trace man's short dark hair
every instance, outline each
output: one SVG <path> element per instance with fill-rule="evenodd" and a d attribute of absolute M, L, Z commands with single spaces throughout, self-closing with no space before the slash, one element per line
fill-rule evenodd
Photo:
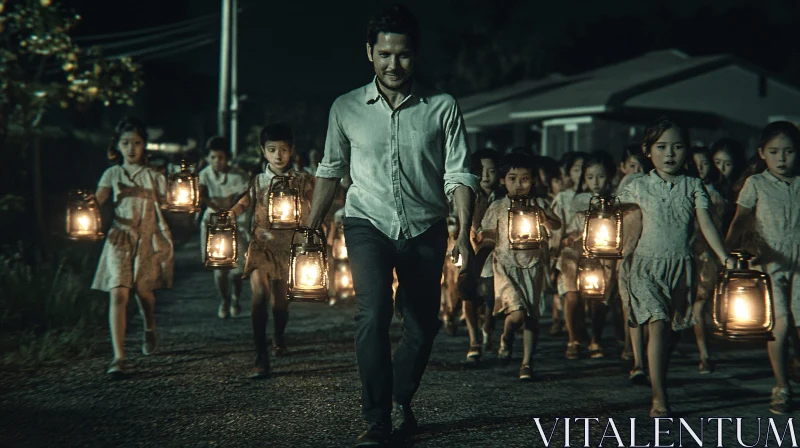
<path fill-rule="evenodd" d="M 416 54 L 419 50 L 420 36 L 420 31 L 419 24 L 415 16 L 405 5 L 399 4 L 390 4 L 382 8 L 369 20 L 367 28 L 367 41 L 370 47 L 374 47 L 380 33 L 393 33 L 406 35 L 410 40 L 411 47 Z"/>

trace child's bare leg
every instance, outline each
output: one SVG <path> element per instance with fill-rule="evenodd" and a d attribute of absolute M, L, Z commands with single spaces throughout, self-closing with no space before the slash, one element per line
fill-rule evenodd
<path fill-rule="evenodd" d="M 710 353 L 708 345 L 708 338 L 707 329 L 705 323 L 704 309 L 706 301 L 701 299 L 693 304 L 693 314 L 698 317 L 698 322 L 694 325 L 694 330 L 696 341 L 698 348 L 701 362 L 708 362 L 710 359 Z"/>
<path fill-rule="evenodd" d="M 285 351 L 286 347 L 284 336 L 285 330 L 289 317 L 287 296 L 288 288 L 287 282 L 283 280 L 277 280 L 272 282 L 272 312 L 274 320 L 274 342 L 279 355 L 284 354 L 280 352 L 280 349 Z"/>
<path fill-rule="evenodd" d="M 522 365 L 526 365 L 530 366 L 532 362 L 532 358 L 538 344 L 539 332 L 539 323 L 537 318 L 534 318 L 525 316 L 524 319 L 523 346 L 523 356 Z"/>
<path fill-rule="evenodd" d="M 669 408 L 666 388 L 668 360 L 668 355 L 671 329 L 666 321 L 662 320 L 649 322 L 649 330 L 650 332 L 647 351 L 651 382 L 652 392 L 652 408 L 662 411 Z"/>
<path fill-rule="evenodd" d="M 238 302 L 239 298 L 241 297 L 241 293 L 243 285 L 243 280 L 241 274 L 230 274 L 230 281 L 233 286 L 233 291 L 232 296 L 234 303 Z"/>
<path fill-rule="evenodd" d="M 229 302 L 230 298 L 229 291 L 229 275 L 228 271 L 222 270 L 216 270 L 214 273 L 214 278 L 215 284 L 221 300 L 221 304 L 227 309 Z"/>
<path fill-rule="evenodd" d="M 592 328 L 591 343 L 598 344 L 602 338 L 602 333 L 605 326 L 608 308 L 603 302 L 597 302 L 592 304 Z"/>
<path fill-rule="evenodd" d="M 144 331 L 154 331 L 156 327 L 155 318 L 155 297 L 153 291 L 148 289 L 136 288 L 135 293 L 140 312 L 144 321 Z"/>
<path fill-rule="evenodd" d="M 521 309 L 510 313 L 506 317 L 502 339 L 506 345 L 510 347 L 513 343 L 516 331 L 524 324 L 525 313 Z"/>
<path fill-rule="evenodd" d="M 577 292 L 567 292 L 564 297 L 564 313 L 566 325 L 568 332 L 569 343 L 580 341 L 578 331 L 580 330 L 581 326 L 579 321 L 582 315 L 579 308 L 582 306 L 579 299 Z"/>
<path fill-rule="evenodd" d="M 776 319 L 773 331 L 773 335 L 775 339 L 767 343 L 770 360 L 775 377 L 777 387 L 785 388 L 789 386 L 787 375 L 787 340 L 789 336 L 789 318 L 785 316 Z"/>
<path fill-rule="evenodd" d="M 252 292 L 251 313 L 251 317 L 252 327 L 256 351 L 258 356 L 265 355 L 268 353 L 266 334 L 268 319 L 267 307 L 268 291 L 266 275 L 257 269 L 251 273 L 250 278 Z"/>
<path fill-rule="evenodd" d="M 114 354 L 114 358 L 118 360 L 125 360 L 125 354 L 124 346 L 126 329 L 126 308 L 130 292 L 129 288 L 120 287 L 114 288 L 110 291 L 109 324 Z"/>
<path fill-rule="evenodd" d="M 478 319 L 476 306 L 474 301 L 470 301 L 464 300 L 462 304 L 463 310 L 466 317 L 466 325 L 468 332 L 470 344 L 470 347 L 480 346 L 480 339 L 478 336 Z"/>

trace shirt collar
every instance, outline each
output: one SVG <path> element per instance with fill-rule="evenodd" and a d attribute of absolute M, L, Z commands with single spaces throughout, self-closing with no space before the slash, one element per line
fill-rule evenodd
<path fill-rule="evenodd" d="M 381 99 L 381 94 L 378 85 L 377 76 L 374 76 L 372 82 L 365 86 L 364 102 L 368 104 L 373 104 Z M 417 80 L 414 80 L 411 90 L 410 96 L 417 98 L 422 102 L 427 103 L 428 99 L 423 88 Z"/>
<path fill-rule="evenodd" d="M 794 176 L 790 182 L 786 182 L 777 177 L 773 174 L 767 169 L 763 170 L 763 174 L 767 179 L 768 180 L 775 182 L 782 183 L 788 185 L 792 185 L 796 180 L 798 176 Z"/>
<path fill-rule="evenodd" d="M 652 182 L 656 182 L 665 183 L 669 185 L 674 185 L 678 183 L 682 178 L 683 174 L 676 175 L 670 182 L 660 177 L 657 173 L 655 169 L 652 169 L 649 173 Z"/>

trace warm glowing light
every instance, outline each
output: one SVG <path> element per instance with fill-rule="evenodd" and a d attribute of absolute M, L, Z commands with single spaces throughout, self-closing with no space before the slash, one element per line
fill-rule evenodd
<path fill-rule="evenodd" d="M 592 274 L 587 274 L 584 278 L 584 283 L 585 289 L 590 290 L 600 290 L 600 279 L 598 275 Z"/>
<path fill-rule="evenodd" d="M 604 225 L 600 225 L 595 236 L 595 246 L 601 248 L 607 248 L 611 246 L 610 241 L 610 233 L 608 227 Z"/>
<path fill-rule="evenodd" d="M 291 211 L 291 205 L 287 200 L 283 200 L 281 205 L 280 207 L 280 211 L 281 213 L 280 218 L 281 220 L 285 220 L 289 219 L 289 215 Z"/>
<path fill-rule="evenodd" d="M 188 187 L 177 187 L 177 196 L 175 200 L 176 204 L 187 204 L 191 203 L 191 195 Z"/>
<path fill-rule="evenodd" d="M 520 238 L 529 238 L 532 232 L 531 224 L 529 220 L 525 218 L 522 218 L 520 226 Z"/>
<path fill-rule="evenodd" d="M 82 214 L 77 217 L 77 221 L 80 227 L 79 231 L 86 232 L 90 231 L 90 221 L 89 217 L 84 214 Z"/>
<path fill-rule="evenodd" d="M 463 263 L 462 256 L 460 253 L 457 260 L 454 264 L 455 267 L 461 267 Z"/>
<path fill-rule="evenodd" d="M 211 255 L 212 258 L 225 258 L 227 253 L 227 246 L 225 238 L 219 238 L 216 245 L 213 247 Z"/>
<path fill-rule="evenodd" d="M 316 265 L 305 265 L 301 267 L 300 280 L 300 286 L 307 287 L 314 287 L 319 284 L 320 272 Z"/>
<path fill-rule="evenodd" d="M 342 273 L 340 279 L 340 283 L 343 288 L 349 288 L 351 284 L 350 276 L 346 273 Z"/>
<path fill-rule="evenodd" d="M 752 316 L 751 308 L 748 303 L 748 300 L 742 295 L 736 295 L 733 300 L 732 306 L 731 319 L 735 321 L 752 321 L 754 320 Z"/>

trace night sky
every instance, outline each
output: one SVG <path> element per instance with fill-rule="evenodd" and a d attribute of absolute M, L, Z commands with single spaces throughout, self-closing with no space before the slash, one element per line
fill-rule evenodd
<path fill-rule="evenodd" d="M 530 56 L 531 64 L 527 73 L 513 71 L 502 79 L 488 76 L 486 85 L 497 85 L 557 71 L 568 75 L 637 56 L 653 49 L 678 48 L 692 56 L 729 52 L 795 82 L 800 74 L 800 49 L 795 45 L 796 29 L 793 21 L 800 11 L 795 1 L 772 0 L 758 3 L 741 0 L 715 2 L 703 0 L 584 2 L 552 2 L 509 0 L 417 1 L 405 2 L 417 14 L 424 32 L 419 74 L 424 81 L 439 82 L 456 95 L 469 93 L 469 89 L 453 81 L 452 64 L 464 47 L 472 45 L 464 36 L 471 35 L 476 47 L 496 38 L 500 48 Z M 240 93 L 250 96 L 250 102 L 243 104 L 243 121 L 257 124 L 264 119 L 259 106 L 266 101 L 310 100 L 329 105 L 333 98 L 365 83 L 373 76 L 364 51 L 366 19 L 386 1 L 350 0 L 345 2 L 240 0 Z M 219 59 L 219 42 L 198 49 L 144 62 L 146 80 L 149 90 L 147 114 L 157 120 L 203 111 L 205 128 L 215 121 Z M 109 2 L 97 0 L 65 1 L 85 18 L 74 36 L 110 33 L 168 24 L 220 11 L 221 0 L 143 0 L 135 2 Z M 218 21 L 197 32 L 218 36 Z M 484 68 L 492 75 L 492 66 L 475 63 L 476 71 Z"/>

